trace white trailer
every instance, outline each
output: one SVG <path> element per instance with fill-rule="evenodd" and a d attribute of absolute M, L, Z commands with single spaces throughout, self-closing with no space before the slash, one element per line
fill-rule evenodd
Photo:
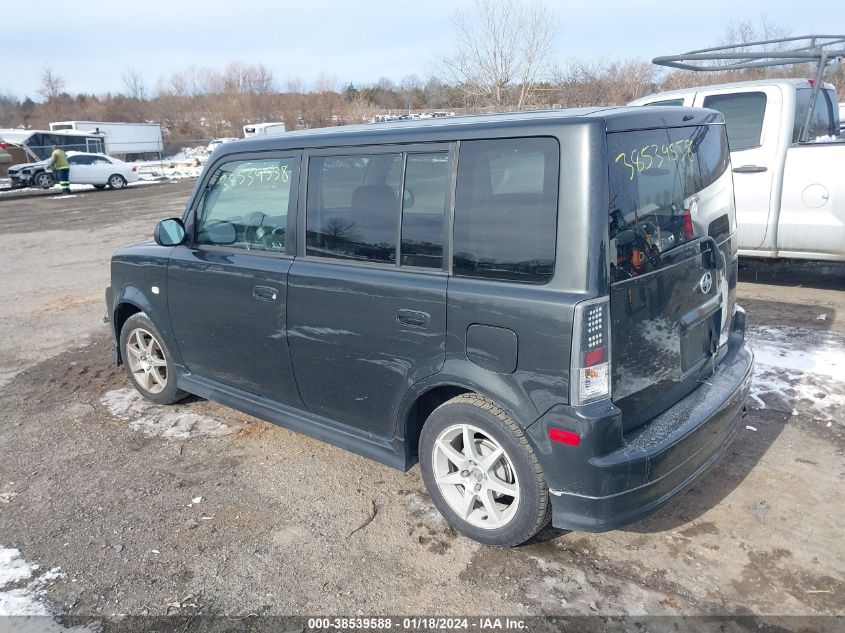
<path fill-rule="evenodd" d="M 107 154 L 128 157 L 137 157 L 141 155 L 154 154 L 158 156 L 163 150 L 161 127 L 157 124 L 143 123 L 103 122 L 89 121 L 65 121 L 50 123 L 50 131 L 71 130 L 82 131 L 101 135 L 105 142 L 105 150 Z"/>
<path fill-rule="evenodd" d="M 282 134 L 286 131 L 284 122 L 269 122 L 267 123 L 248 124 L 243 127 L 244 137 L 247 138 L 251 136 L 266 135 L 277 135 Z"/>

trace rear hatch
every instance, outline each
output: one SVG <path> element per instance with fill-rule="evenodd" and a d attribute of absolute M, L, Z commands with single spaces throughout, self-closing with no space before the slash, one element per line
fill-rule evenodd
<path fill-rule="evenodd" d="M 609 244 L 612 399 L 622 411 L 626 431 L 635 428 L 673 405 L 709 377 L 725 352 L 735 296 L 736 251 L 732 243 L 735 226 L 734 195 L 724 124 L 713 124 L 608 133 L 610 202 L 609 215 Z"/>

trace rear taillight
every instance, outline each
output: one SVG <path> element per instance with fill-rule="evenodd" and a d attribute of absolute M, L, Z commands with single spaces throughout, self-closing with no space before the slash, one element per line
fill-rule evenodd
<path fill-rule="evenodd" d="M 683 221 L 683 225 L 684 237 L 687 239 L 692 239 L 694 235 L 694 231 L 693 227 L 691 210 L 685 209 L 682 213 Z"/>
<path fill-rule="evenodd" d="M 131 168 L 131 172 L 137 172 L 138 170 L 137 166 L 135 165 L 134 164 Z"/>
<path fill-rule="evenodd" d="M 9 149 L 7 143 L 0 141 L 0 149 L 5 150 Z"/>
<path fill-rule="evenodd" d="M 579 303 L 575 308 L 571 360 L 571 404 L 577 405 L 609 397 L 611 384 L 609 308 L 609 297 L 603 297 Z"/>

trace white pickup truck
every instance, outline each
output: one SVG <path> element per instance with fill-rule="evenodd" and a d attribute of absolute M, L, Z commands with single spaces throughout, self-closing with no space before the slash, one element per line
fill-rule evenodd
<path fill-rule="evenodd" d="M 720 111 L 725 117 L 733 170 L 740 256 L 845 261 L 845 141 L 838 137 L 840 125 L 836 94 L 832 86 L 826 84 L 818 92 L 804 143 L 798 141 L 810 106 L 813 83 L 806 79 L 786 79 L 742 82 L 707 86 L 653 94 L 634 101 L 630 105 L 670 105 L 704 107 Z"/>

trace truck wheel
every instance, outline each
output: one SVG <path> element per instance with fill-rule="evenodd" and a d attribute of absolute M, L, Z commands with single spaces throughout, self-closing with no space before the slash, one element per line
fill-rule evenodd
<path fill-rule="evenodd" d="M 171 404 L 183 399 L 188 395 L 177 387 L 176 374 L 171 355 L 160 333 L 145 313 L 136 313 L 127 319 L 120 333 L 120 350 L 126 371 L 134 387 L 147 399 L 157 404 Z"/>
<path fill-rule="evenodd" d="M 425 422 L 419 442 L 419 456 L 422 475 L 430 496 L 440 512 L 456 530 L 481 543 L 496 546 L 514 546 L 524 543 L 549 524 L 551 509 L 548 489 L 538 460 L 522 429 L 501 409 L 489 400 L 477 394 L 465 394 L 453 398 L 436 409 Z"/>
<path fill-rule="evenodd" d="M 108 180 L 108 184 L 111 189 L 121 189 L 125 187 L 127 183 L 125 179 L 121 175 L 117 174 L 112 174 Z"/>
<path fill-rule="evenodd" d="M 34 186 L 44 189 L 49 189 L 55 185 L 55 179 L 53 175 L 47 172 L 40 172 L 32 178 L 32 182 Z"/>

